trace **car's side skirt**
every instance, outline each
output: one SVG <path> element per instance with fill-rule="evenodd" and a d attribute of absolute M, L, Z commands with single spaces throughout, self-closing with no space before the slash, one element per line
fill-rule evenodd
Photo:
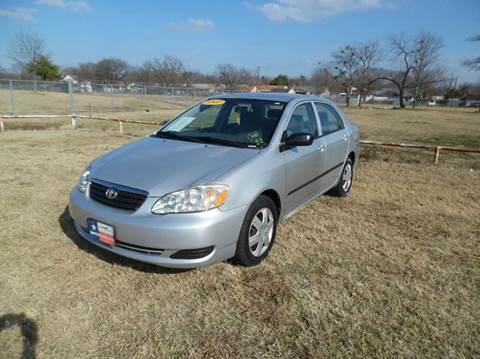
<path fill-rule="evenodd" d="M 332 188 L 328 188 L 316 194 L 298 206 L 287 213 L 282 217 L 282 220 L 290 217 L 295 214 L 306 206 L 312 201 L 316 199 L 318 197 L 324 194 L 330 190 Z M 329 173 L 339 167 L 344 165 L 344 163 L 340 163 L 340 164 L 335 166 L 321 175 L 315 178 L 314 180 L 316 180 L 325 175 Z M 314 181 L 310 181 L 306 184 L 312 183 Z M 290 191 L 289 195 L 292 193 Z"/>
<path fill-rule="evenodd" d="M 302 189 L 312 183 L 316 181 L 322 177 L 328 174 L 341 166 L 343 166 L 344 163 L 343 162 L 338 164 L 324 172 L 312 179 L 303 184 L 289 192 L 287 195 L 288 196 L 289 196 L 298 191 Z"/>

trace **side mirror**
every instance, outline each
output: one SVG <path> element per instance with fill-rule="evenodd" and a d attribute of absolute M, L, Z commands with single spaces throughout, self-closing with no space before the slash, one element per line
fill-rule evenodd
<path fill-rule="evenodd" d="M 311 134 L 305 133 L 297 133 L 291 135 L 284 140 L 283 145 L 283 150 L 288 150 L 288 149 L 300 146 L 310 146 L 313 142 L 313 137 Z"/>
<path fill-rule="evenodd" d="M 162 122 L 161 123 L 162 128 L 163 127 L 167 125 L 171 120 L 166 120 Z"/>

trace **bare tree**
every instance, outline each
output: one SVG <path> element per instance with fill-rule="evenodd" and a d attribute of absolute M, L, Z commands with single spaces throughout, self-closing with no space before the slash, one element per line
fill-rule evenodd
<path fill-rule="evenodd" d="M 168 55 L 163 58 L 155 58 L 147 61 L 138 71 L 138 77 L 140 81 L 147 82 L 152 82 L 159 83 L 165 86 L 177 86 L 185 80 L 188 82 L 188 76 L 189 76 L 182 61 L 175 57 Z"/>
<path fill-rule="evenodd" d="M 340 81 L 346 94 L 346 106 L 348 107 L 350 104 L 350 97 L 352 93 L 355 76 L 357 70 L 358 62 L 358 58 L 356 49 L 353 46 L 347 45 L 342 47 L 336 51 L 332 55 L 332 63 L 333 71 L 329 71 L 326 67 L 325 70 L 326 72 L 331 74 L 332 77 Z"/>
<path fill-rule="evenodd" d="M 311 76 L 310 81 L 311 85 L 316 93 L 321 93 L 328 89 L 330 91 L 339 92 L 343 90 L 343 85 L 337 80 L 334 77 L 326 67 L 319 63 L 319 65 L 313 72 Z"/>
<path fill-rule="evenodd" d="M 65 70 L 64 73 L 66 72 L 70 72 L 71 74 L 76 76 L 79 81 L 92 81 L 96 79 L 95 74 L 95 68 L 96 64 L 92 62 L 89 62 L 85 63 L 80 63 L 75 69 L 75 67 L 71 69 Z"/>
<path fill-rule="evenodd" d="M 323 68 L 316 72 L 316 79 L 324 78 L 324 74 L 328 74 L 331 79 L 340 83 L 346 95 L 346 105 L 350 106 L 350 98 L 353 92 L 355 86 L 359 92 L 358 106 L 361 106 L 361 101 L 366 95 L 370 87 L 375 81 L 373 74 L 374 67 L 378 61 L 380 53 L 377 40 L 372 42 L 365 44 L 343 46 L 332 54 L 332 60 L 329 66 Z"/>
<path fill-rule="evenodd" d="M 405 36 L 402 34 L 392 37 L 390 40 L 390 49 L 393 61 L 399 63 L 399 68 L 396 70 L 388 71 L 384 76 L 377 78 L 391 82 L 395 86 L 397 87 L 399 95 L 399 103 L 401 108 L 405 107 L 404 99 L 406 90 L 410 80 L 414 65 L 414 52 L 413 47 Z"/>
<path fill-rule="evenodd" d="M 43 39 L 36 33 L 29 31 L 20 31 L 15 33 L 11 40 L 7 51 L 7 55 L 13 62 L 14 66 L 24 74 L 28 74 L 29 67 L 34 70 L 36 68 L 29 65 L 37 62 L 40 57 L 45 56 L 45 47 Z M 36 72 L 32 73 L 34 80 L 36 80 Z"/>
<path fill-rule="evenodd" d="M 168 55 L 163 58 L 160 68 L 160 76 L 163 84 L 170 86 L 176 86 L 183 82 L 186 70 L 183 62 L 179 59 L 173 56 Z"/>
<path fill-rule="evenodd" d="M 218 78 L 221 83 L 225 85 L 226 90 L 233 90 L 236 85 L 237 85 L 239 81 L 240 73 L 239 69 L 233 65 L 229 64 L 219 64 L 216 68 L 216 73 Z"/>
<path fill-rule="evenodd" d="M 463 64 L 469 68 L 475 71 L 480 71 L 480 56 L 477 56 L 477 57 L 470 60 L 465 61 Z M 469 41 L 473 41 L 477 42 L 480 41 L 480 35 L 476 35 L 469 39 Z"/>
<path fill-rule="evenodd" d="M 353 74 L 353 85 L 357 88 L 359 93 L 358 102 L 358 106 L 360 107 L 371 87 L 375 81 L 375 67 L 378 62 L 380 55 L 380 53 L 378 41 L 373 41 L 369 43 L 358 45 L 354 48 L 357 58 L 355 63 L 356 67 Z"/>
<path fill-rule="evenodd" d="M 415 38 L 413 53 L 413 71 L 412 73 L 413 81 L 412 85 L 413 99 L 412 105 L 415 109 L 418 99 L 424 98 L 427 90 L 433 83 L 441 81 L 443 77 L 443 71 L 439 68 L 435 68 L 439 51 L 443 46 L 441 39 L 429 33 L 421 33 Z"/>
<path fill-rule="evenodd" d="M 393 62 L 398 64 L 397 70 L 391 70 L 376 79 L 390 81 L 398 90 L 400 107 L 404 109 L 405 105 L 404 99 L 407 89 L 412 89 L 414 98 L 418 98 L 419 90 L 425 89 L 426 86 L 435 82 L 441 81 L 441 70 L 433 68 L 437 60 L 438 52 L 442 46 L 441 40 L 433 35 L 426 33 L 420 33 L 413 41 L 407 38 L 403 34 L 395 36 L 390 39 L 390 49 Z"/>
<path fill-rule="evenodd" d="M 243 67 L 238 69 L 238 84 L 252 84 L 257 81 L 256 80 L 255 76 L 252 71 L 247 69 Z"/>
<path fill-rule="evenodd" d="M 94 75 L 96 80 L 114 83 L 124 78 L 127 72 L 129 66 L 127 62 L 118 58 L 106 58 L 97 62 L 94 66 Z"/>

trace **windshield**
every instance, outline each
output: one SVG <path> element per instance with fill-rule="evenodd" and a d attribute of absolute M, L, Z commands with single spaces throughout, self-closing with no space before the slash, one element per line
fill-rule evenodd
<path fill-rule="evenodd" d="M 155 134 L 156 137 L 172 138 L 181 140 L 241 147 L 261 148 L 268 145 L 286 106 L 285 102 L 245 99 L 210 99 L 198 104 L 177 117 Z"/>

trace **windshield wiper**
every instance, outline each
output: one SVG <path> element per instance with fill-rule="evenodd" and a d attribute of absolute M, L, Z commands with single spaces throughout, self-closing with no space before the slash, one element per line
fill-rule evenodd
<path fill-rule="evenodd" d="M 197 136 L 193 138 L 205 143 L 222 145 L 227 146 L 243 148 L 246 148 L 250 146 L 250 144 L 232 141 L 215 137 L 207 136 Z"/>
<path fill-rule="evenodd" d="M 200 143 L 203 142 L 196 137 L 182 135 L 175 131 L 159 131 L 152 136 L 156 137 L 163 138 L 180 140 L 194 142 Z"/>

